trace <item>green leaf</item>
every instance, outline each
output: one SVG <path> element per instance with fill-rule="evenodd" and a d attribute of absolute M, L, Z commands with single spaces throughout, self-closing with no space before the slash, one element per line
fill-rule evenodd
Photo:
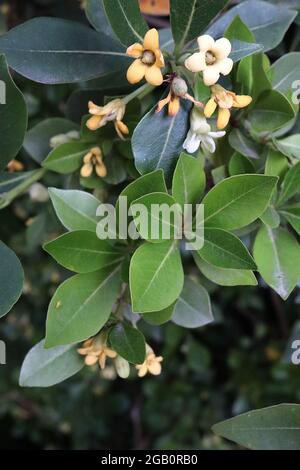
<path fill-rule="evenodd" d="M 272 85 L 267 74 L 267 72 L 270 66 L 269 60 L 267 54 L 258 54 L 252 57 L 252 68 L 251 72 L 253 81 L 252 86 L 251 95 L 256 103 L 257 100 L 263 92 L 267 92 L 272 89 Z"/>
<path fill-rule="evenodd" d="M 147 323 L 151 325 L 158 326 L 164 324 L 169 321 L 172 317 L 174 310 L 175 304 L 176 303 L 172 304 L 168 307 L 158 312 L 143 313 L 142 317 Z"/>
<path fill-rule="evenodd" d="M 229 135 L 229 142 L 231 147 L 239 153 L 245 157 L 255 159 L 259 159 L 261 155 L 262 151 L 262 147 L 260 145 L 249 138 L 237 128 L 234 128 Z"/>
<path fill-rule="evenodd" d="M 106 14 L 115 33 L 123 45 L 129 46 L 137 42 L 143 44 L 144 36 L 148 29 L 147 23 L 141 15 L 138 0 L 120 0 L 103 0 L 103 4 L 105 9 Z"/>
<path fill-rule="evenodd" d="M 132 204 L 132 202 L 147 194 L 154 192 L 167 192 L 166 184 L 165 183 L 163 170 L 157 170 L 155 171 L 140 177 L 131 183 L 121 192 L 120 196 L 127 197 L 127 201 L 128 207 Z"/>
<path fill-rule="evenodd" d="M 269 147 L 265 167 L 265 174 L 269 176 L 277 176 L 280 178 L 282 178 L 288 169 L 288 163 L 286 157 L 280 152 L 274 149 L 270 148 Z"/>
<path fill-rule="evenodd" d="M 99 32 L 111 37 L 116 38 L 116 37 L 112 29 L 105 12 L 102 0 L 86 0 L 85 12 L 88 20 L 95 29 Z"/>
<path fill-rule="evenodd" d="M 245 246 L 239 238 L 229 232 L 216 228 L 205 228 L 204 237 L 204 246 L 198 252 L 201 258 L 210 264 L 221 268 L 234 269 L 243 269 L 250 270 L 257 269 L 253 259 Z"/>
<path fill-rule="evenodd" d="M 290 168 L 286 175 L 285 176 L 282 187 L 281 192 L 279 196 L 278 205 L 282 205 L 283 204 L 287 201 L 292 198 L 298 193 L 300 192 L 300 162 L 297 163 L 297 164 Z"/>
<path fill-rule="evenodd" d="M 228 0 L 171 0 L 170 6 L 171 10 L 171 23 L 174 40 L 179 50 L 186 44 L 201 34 L 214 18 L 225 6 L 228 2 Z"/>
<path fill-rule="evenodd" d="M 109 336 L 109 340 L 112 347 L 119 355 L 129 362 L 133 364 L 141 364 L 145 361 L 146 350 L 145 339 L 142 333 L 138 329 L 134 328 L 127 323 L 119 323 L 111 329 Z"/>
<path fill-rule="evenodd" d="M 282 404 L 249 412 L 219 423 L 213 426 L 212 431 L 223 437 L 239 444 L 253 450 L 298 450 L 300 445 L 300 405 L 294 404 Z"/>
<path fill-rule="evenodd" d="M 49 387 L 57 384 L 67 379 L 77 373 L 83 368 L 84 364 L 82 357 L 76 352 L 76 346 L 60 346 L 49 349 L 44 349 L 44 339 L 31 349 L 25 358 L 21 370 L 19 384 L 22 387 Z"/>
<path fill-rule="evenodd" d="M 205 288 L 186 276 L 183 289 L 176 304 L 172 320 L 176 324 L 188 328 L 198 328 L 210 323 L 214 320 L 211 308 L 210 298 Z"/>
<path fill-rule="evenodd" d="M 292 120 L 295 115 L 294 109 L 286 97 L 280 93 L 274 90 L 264 92 L 261 96 L 260 96 L 253 109 L 248 116 L 253 132 L 259 133 L 274 132 L 279 129 Z"/>
<path fill-rule="evenodd" d="M 23 143 L 24 138 L 27 126 L 27 110 L 25 101 L 22 94 L 13 81 L 9 72 L 4 55 L 0 55 L 0 68 L 1 86 L 0 95 L 0 135 L 1 145 L 0 170 L 5 169 L 9 161 L 11 161 L 18 153 Z"/>
<path fill-rule="evenodd" d="M 27 181 L 31 179 L 34 174 L 36 174 L 36 170 L 32 170 L 34 171 L 18 172 L 1 172 L 0 175 L 0 194 L 5 196 L 5 194 L 12 190 L 13 190 L 24 185 Z"/>
<path fill-rule="evenodd" d="M 300 159 L 300 134 L 296 134 L 280 140 L 277 140 L 274 142 L 277 148 L 283 153 L 287 156 L 291 158 L 295 158 Z"/>
<path fill-rule="evenodd" d="M 237 40 L 232 40 L 232 50 L 230 56 L 230 57 L 233 61 L 235 63 L 243 59 L 258 53 L 258 52 L 262 51 L 263 47 L 261 44 L 251 43 L 246 42 Z"/>
<path fill-rule="evenodd" d="M 260 175 L 255 175 L 241 175 L 233 176 L 224 180 L 215 186 L 205 197 L 202 202 L 204 205 L 205 222 L 206 227 L 215 227 L 230 230 L 241 228 L 250 224 L 262 215 L 268 205 L 277 182 L 277 178 Z"/>
<path fill-rule="evenodd" d="M 134 201 L 132 205 L 142 205 L 147 212 L 147 224 L 145 224 L 144 213 L 133 214 L 133 218 L 140 235 L 146 240 L 155 243 L 160 243 L 175 238 L 176 234 L 180 233 L 182 225 L 182 219 L 183 215 L 180 205 L 176 203 L 175 199 L 167 193 L 150 193 Z M 140 224 L 140 216 L 142 216 L 142 224 Z"/>
<path fill-rule="evenodd" d="M 266 2 L 258 0 L 248 0 L 240 3 L 220 17 L 206 32 L 214 37 L 221 37 L 234 18 L 239 15 L 241 19 L 248 27 L 255 37 L 256 43 L 264 45 L 264 51 L 274 49 L 282 40 L 286 32 L 296 16 L 296 12 L 286 8 L 284 9 Z"/>
<path fill-rule="evenodd" d="M 294 205 L 288 206 L 288 207 L 282 210 L 280 210 L 280 212 L 294 229 L 297 233 L 299 236 L 300 234 L 300 204 L 296 204 Z"/>
<path fill-rule="evenodd" d="M 106 323 L 110 315 L 121 285 L 120 272 L 120 266 L 105 268 L 94 273 L 75 275 L 64 282 L 56 291 L 50 303 L 48 311 L 46 329 L 46 348 L 49 348 L 60 345 L 65 345 L 82 341 L 96 334 Z"/>
<path fill-rule="evenodd" d="M 60 18 L 35 18 L 12 29 L 0 38 L 0 52 L 5 54 L 9 65 L 20 74 L 34 81 L 47 84 L 68 83 L 77 82 L 101 76 L 121 69 L 129 62 L 122 48 L 111 38 L 84 25 Z"/>
<path fill-rule="evenodd" d="M 60 264 L 68 269 L 77 273 L 89 273 L 110 265 L 122 260 L 123 255 L 111 246 L 107 241 L 99 239 L 95 233 L 83 230 L 81 231 L 76 231 L 64 234 L 53 241 L 46 243 L 43 248 L 48 253 Z"/>
<path fill-rule="evenodd" d="M 285 300 L 287 299 L 299 280 L 300 276 L 300 247 L 296 239 L 287 231 L 281 228 L 275 229 L 268 227 L 262 227 L 257 235 L 254 246 L 254 258 L 259 272 L 267 284 L 271 287 Z"/>
<path fill-rule="evenodd" d="M 244 23 L 239 15 L 238 15 L 234 17 L 234 18 L 227 28 L 224 34 L 224 38 L 225 37 L 231 41 L 231 40 L 236 39 L 242 41 L 244 41 L 250 43 L 254 43 L 255 41 L 255 37 L 246 24 Z"/>
<path fill-rule="evenodd" d="M 180 110 L 175 117 L 170 117 L 166 115 L 166 110 L 162 110 L 159 114 L 155 112 L 156 107 L 146 114 L 135 129 L 132 139 L 132 145 L 136 168 L 142 174 L 148 173 L 157 169 L 162 168 L 165 173 L 166 180 L 170 182 L 178 157 L 182 150 L 182 146 L 187 134 L 189 127 L 189 117 L 190 103 L 184 100 L 181 104 Z"/>
<path fill-rule="evenodd" d="M 245 270 L 229 269 L 219 268 L 208 263 L 203 260 L 195 253 L 194 254 L 195 262 L 202 273 L 206 278 L 215 283 L 219 285 L 228 287 L 233 286 L 256 286 L 257 282 L 256 278 L 252 271 Z"/>
<path fill-rule="evenodd" d="M 264 224 L 272 228 L 278 228 L 280 224 L 280 216 L 273 206 L 269 206 L 260 218 Z"/>
<path fill-rule="evenodd" d="M 130 286 L 133 311 L 137 313 L 152 312 L 163 310 L 172 304 L 179 296 L 183 286 L 184 278 L 183 270 L 177 243 L 172 240 L 157 244 L 146 243 L 137 249 L 131 260 L 130 269 Z"/>
<path fill-rule="evenodd" d="M 36 162 L 40 164 L 44 160 L 51 150 L 50 143 L 51 138 L 55 136 L 68 133 L 74 131 L 79 131 L 79 126 L 73 122 L 63 118 L 49 118 L 43 121 L 42 121 L 35 126 L 27 132 L 25 138 L 23 146 L 27 152 Z"/>
<path fill-rule="evenodd" d="M 44 161 L 42 166 L 50 170 L 63 174 L 71 173 L 75 171 L 83 165 L 83 159 L 91 147 L 91 145 L 86 143 L 80 142 L 71 142 L 69 143 L 65 143 L 53 149 Z"/>
<path fill-rule="evenodd" d="M 272 87 L 276 90 L 281 92 L 285 94 L 293 90 L 292 86 L 295 81 L 299 80 L 300 72 L 300 52 L 292 52 L 284 55 L 272 65 L 269 71 L 269 77 L 272 83 Z"/>
<path fill-rule="evenodd" d="M 172 194 L 177 203 L 184 207 L 184 204 L 195 204 L 200 201 L 205 189 L 206 179 L 201 161 L 184 153 L 182 153 L 179 158 L 173 175 L 172 188 Z"/>
<path fill-rule="evenodd" d="M 16 302 L 17 302 L 22 292 L 24 277 L 23 269 L 19 260 L 13 251 L 9 248 L 0 240 L 0 257 L 1 261 L 0 272 L 0 317 L 1 317 L 8 313 Z"/>
<path fill-rule="evenodd" d="M 55 188 L 49 188 L 50 195 L 56 214 L 63 225 L 70 231 L 79 230 L 89 230 L 95 233 L 97 222 L 96 212 L 100 203 L 96 198 L 87 192 L 76 190 L 62 190 Z"/>
<path fill-rule="evenodd" d="M 246 174 L 255 173 L 255 169 L 250 159 L 244 156 L 237 152 L 235 152 L 231 158 L 229 164 L 229 172 L 230 176 L 232 176 L 242 174 Z"/>

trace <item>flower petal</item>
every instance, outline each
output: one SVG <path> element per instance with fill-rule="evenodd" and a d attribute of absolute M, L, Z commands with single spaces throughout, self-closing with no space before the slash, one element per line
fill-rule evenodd
<path fill-rule="evenodd" d="M 140 59 L 136 59 L 130 66 L 127 71 L 127 79 L 129 83 L 134 84 L 138 83 L 139 82 L 144 78 L 147 67 L 146 65 L 142 63 Z"/>
<path fill-rule="evenodd" d="M 134 43 L 134 44 L 127 48 L 126 54 L 134 58 L 138 58 L 142 55 L 143 51 L 143 47 L 142 45 L 138 43 Z"/>
<path fill-rule="evenodd" d="M 118 121 L 115 121 L 116 130 L 120 132 L 123 139 L 123 134 L 126 135 L 130 134 L 129 133 L 129 130 L 127 126 L 124 122 L 120 121 L 116 120 Z"/>
<path fill-rule="evenodd" d="M 230 74 L 233 68 L 233 60 L 229 58 L 227 58 L 220 60 L 217 64 L 217 65 L 221 74 L 226 75 Z"/>
<path fill-rule="evenodd" d="M 196 73 L 197 72 L 203 71 L 205 70 L 207 66 L 205 60 L 205 53 L 203 52 L 193 53 L 189 58 L 188 57 L 185 61 L 185 67 L 192 72 Z"/>
<path fill-rule="evenodd" d="M 206 52 L 213 49 L 215 45 L 215 40 L 209 35 L 203 35 L 199 37 L 198 37 L 197 41 L 199 46 L 199 50 L 202 52 Z"/>
<path fill-rule="evenodd" d="M 102 127 L 102 117 L 100 116 L 94 115 L 86 122 L 86 126 L 91 130 L 94 131 Z"/>
<path fill-rule="evenodd" d="M 152 67 L 148 67 L 146 66 L 145 78 L 148 83 L 153 86 L 160 86 L 163 82 L 163 76 L 160 68 L 155 65 L 150 66 Z"/>
<path fill-rule="evenodd" d="M 145 361 L 144 363 L 140 365 L 136 365 L 136 369 L 138 370 L 138 376 L 142 378 L 143 377 L 147 374 L 148 370 L 146 363 Z"/>
<path fill-rule="evenodd" d="M 96 104 L 91 101 L 90 100 L 88 104 L 89 112 L 90 114 L 95 115 L 104 115 L 105 113 L 105 107 L 96 105 Z"/>
<path fill-rule="evenodd" d="M 91 163 L 87 163 L 82 166 L 80 173 L 82 177 L 87 177 L 91 176 L 91 175 L 93 171 L 93 165 Z"/>
<path fill-rule="evenodd" d="M 206 118 L 210 118 L 214 113 L 217 107 L 217 104 L 214 98 L 211 98 L 207 103 L 204 109 L 204 114 Z"/>
<path fill-rule="evenodd" d="M 174 97 L 169 103 L 168 112 L 169 116 L 173 116 L 172 117 L 176 116 L 180 109 L 180 101 L 179 97 Z"/>
<path fill-rule="evenodd" d="M 220 77 L 220 73 L 218 68 L 217 65 L 213 65 L 206 68 L 203 72 L 203 77 L 204 83 L 206 86 L 210 86 L 214 85 L 218 81 Z"/>
<path fill-rule="evenodd" d="M 89 366 L 95 365 L 98 361 L 98 356 L 89 355 L 88 356 L 87 355 L 85 359 L 85 363 L 88 367 Z"/>
<path fill-rule="evenodd" d="M 229 110 L 228 109 L 220 108 L 219 109 L 217 124 L 217 128 L 219 129 L 223 129 L 228 125 L 230 118 L 231 114 Z"/>
<path fill-rule="evenodd" d="M 156 111 L 157 113 L 161 111 L 165 105 L 166 106 L 171 100 L 171 93 L 170 91 L 166 98 L 163 99 L 159 101 L 158 105 L 157 106 Z"/>
<path fill-rule="evenodd" d="M 218 139 L 224 137 L 226 135 L 226 131 L 216 131 L 218 132 L 211 131 L 213 132 L 209 132 L 209 136 L 210 136 L 215 139 Z"/>
<path fill-rule="evenodd" d="M 196 152 L 199 148 L 201 140 L 201 138 L 191 131 L 189 131 L 186 138 L 185 142 L 183 143 L 183 147 L 188 153 L 192 154 Z"/>
<path fill-rule="evenodd" d="M 227 38 L 221 38 L 216 41 L 212 50 L 217 59 L 221 60 L 227 58 L 231 52 L 232 48 L 231 43 Z"/>
<path fill-rule="evenodd" d="M 204 149 L 208 150 L 210 153 L 214 153 L 216 149 L 216 145 L 214 140 L 211 136 L 207 135 L 206 135 L 204 136 L 203 136 L 201 144 L 202 145 Z"/>
<path fill-rule="evenodd" d="M 107 171 L 106 167 L 103 162 L 96 164 L 95 170 L 97 175 L 102 178 L 106 177 L 107 175 Z"/>
<path fill-rule="evenodd" d="M 159 49 L 159 36 L 158 32 L 155 28 L 151 28 L 146 34 L 144 38 L 144 49 L 146 50 L 150 50 L 154 52 L 155 52 L 156 49 Z"/>
<path fill-rule="evenodd" d="M 236 95 L 234 99 L 234 104 L 232 105 L 236 108 L 242 108 L 246 107 L 251 104 L 252 100 L 252 98 L 251 96 L 243 95 Z"/>
<path fill-rule="evenodd" d="M 153 375 L 160 375 L 161 373 L 162 368 L 160 362 L 156 361 L 151 362 L 148 367 L 149 372 Z"/>
<path fill-rule="evenodd" d="M 157 49 L 155 52 L 156 59 L 156 63 L 155 64 L 159 67 L 161 68 L 165 66 L 165 62 L 164 57 L 160 49 Z"/>

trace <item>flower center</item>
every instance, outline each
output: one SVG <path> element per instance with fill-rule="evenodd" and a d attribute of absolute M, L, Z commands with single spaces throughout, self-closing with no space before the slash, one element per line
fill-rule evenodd
<path fill-rule="evenodd" d="M 155 63 L 156 59 L 155 55 L 152 51 L 148 50 L 145 50 L 143 53 L 141 60 L 145 65 L 153 65 Z"/>
<path fill-rule="evenodd" d="M 216 62 L 216 58 L 214 54 L 210 51 L 207 51 L 205 55 L 206 64 L 209 65 L 211 65 L 215 63 Z"/>

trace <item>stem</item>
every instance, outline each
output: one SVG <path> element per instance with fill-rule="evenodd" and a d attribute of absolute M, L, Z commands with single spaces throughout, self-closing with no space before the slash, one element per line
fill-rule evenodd
<path fill-rule="evenodd" d="M 123 99 L 123 103 L 124 101 L 125 105 L 137 97 L 141 99 L 145 96 L 149 94 L 154 88 L 155 87 L 147 83 L 144 84 L 144 85 L 135 90 L 124 98 Z"/>
<path fill-rule="evenodd" d="M 14 199 L 22 194 L 34 183 L 38 181 L 45 175 L 46 171 L 46 169 L 42 168 L 41 169 L 34 171 L 34 173 L 26 180 L 18 186 L 15 188 L 5 193 L 4 197 L 0 197 L 0 209 L 2 209 L 8 206 Z"/>

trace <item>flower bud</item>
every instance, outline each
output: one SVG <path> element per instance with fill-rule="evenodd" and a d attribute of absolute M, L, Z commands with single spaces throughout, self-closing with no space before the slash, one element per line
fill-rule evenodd
<path fill-rule="evenodd" d="M 41 203 L 46 202 L 49 200 L 49 196 L 47 188 L 42 184 L 40 183 L 35 183 L 29 188 L 28 192 L 30 197 L 33 202 L 39 202 Z"/>
<path fill-rule="evenodd" d="M 183 79 L 179 77 L 175 77 L 172 82 L 171 87 L 172 91 L 176 96 L 183 97 L 187 94 L 188 90 L 188 88 L 187 84 L 184 79 Z"/>
<path fill-rule="evenodd" d="M 117 373 L 119 377 L 125 379 L 129 377 L 130 371 L 130 366 L 128 362 L 120 356 L 117 356 L 115 360 L 115 366 Z"/>

